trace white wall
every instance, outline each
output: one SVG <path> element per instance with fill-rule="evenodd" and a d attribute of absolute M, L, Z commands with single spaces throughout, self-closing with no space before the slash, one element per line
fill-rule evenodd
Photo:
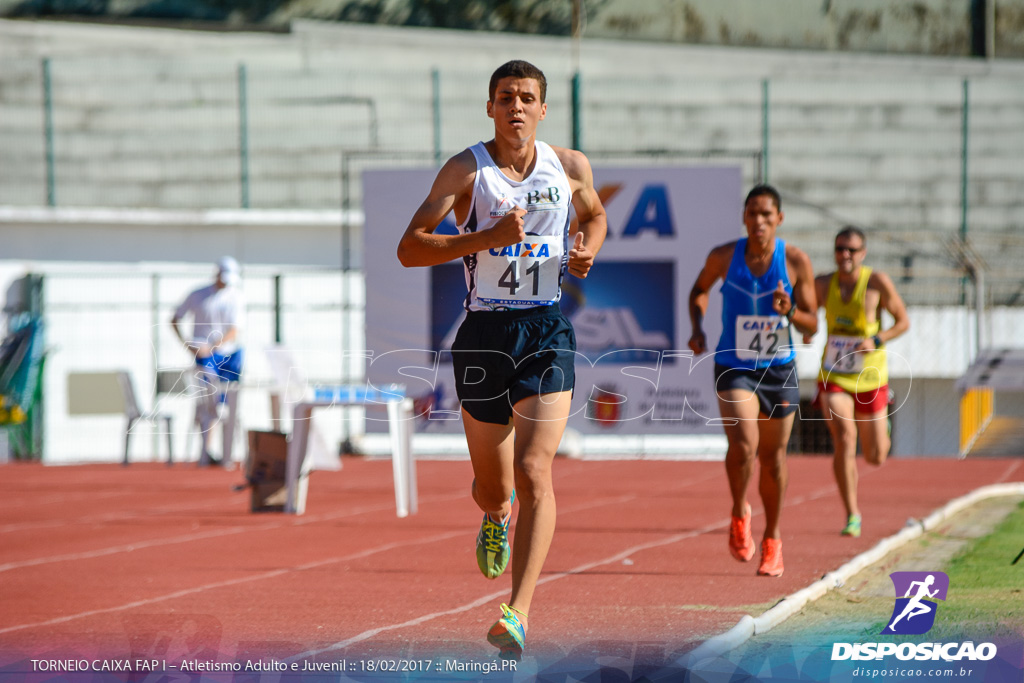
<path fill-rule="evenodd" d="M 342 224 L 362 225 L 362 212 L 280 210 L 276 211 L 214 210 L 202 211 L 179 211 L 128 209 L 0 207 L 0 242 L 3 246 L 2 258 L 6 261 L 21 261 L 27 269 L 37 262 L 102 263 L 211 263 L 224 254 L 232 254 L 245 265 L 292 265 L 341 268 L 342 263 Z M 358 243 L 352 246 L 355 254 L 359 252 Z"/>

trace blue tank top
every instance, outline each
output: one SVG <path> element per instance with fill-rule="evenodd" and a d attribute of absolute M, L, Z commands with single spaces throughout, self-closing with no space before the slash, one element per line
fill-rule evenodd
<path fill-rule="evenodd" d="M 793 290 L 788 277 L 785 254 L 785 242 L 777 237 L 771 264 L 762 276 L 754 277 L 745 261 L 747 238 L 737 241 L 728 271 L 721 287 L 723 329 L 716 352 L 715 362 L 730 367 L 748 369 L 758 369 L 787 363 L 795 359 L 794 345 L 791 339 L 791 327 L 787 318 L 776 313 L 772 307 L 772 295 L 781 280 L 792 301 Z"/>

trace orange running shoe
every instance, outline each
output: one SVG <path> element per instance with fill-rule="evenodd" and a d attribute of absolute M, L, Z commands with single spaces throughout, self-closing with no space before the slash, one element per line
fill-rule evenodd
<path fill-rule="evenodd" d="M 744 562 L 750 561 L 754 555 L 755 547 L 751 532 L 751 508 L 747 503 L 745 516 L 741 518 L 732 517 L 729 535 L 729 548 L 733 557 L 739 561 Z"/>
<path fill-rule="evenodd" d="M 780 539 L 767 538 L 763 541 L 761 547 L 762 556 L 760 566 L 758 570 L 758 575 L 765 576 L 778 577 L 782 576 L 784 570 L 782 552 L 782 543 Z"/>
<path fill-rule="evenodd" d="M 522 655 L 525 644 L 525 636 L 527 627 L 525 621 L 526 615 L 511 607 L 506 604 L 501 604 L 500 607 L 503 615 L 490 629 L 487 636 L 487 641 L 499 649 L 500 659 L 521 660 Z"/>

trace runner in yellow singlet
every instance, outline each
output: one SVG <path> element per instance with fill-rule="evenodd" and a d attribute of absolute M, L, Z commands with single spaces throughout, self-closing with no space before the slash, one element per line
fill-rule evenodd
<path fill-rule="evenodd" d="M 866 237 L 857 227 L 847 226 L 835 238 L 836 271 L 815 278 L 817 301 L 825 307 L 828 333 L 818 384 L 818 396 L 830 430 L 834 446 L 833 470 L 846 512 L 847 522 L 841 533 L 847 536 L 860 536 L 861 516 L 857 500 L 858 477 L 856 459 L 858 433 L 865 461 L 876 466 L 884 464 L 891 446 L 887 424 L 888 388 L 888 363 L 884 344 L 907 332 L 911 324 L 904 303 L 887 274 L 863 265 L 866 254 Z M 881 330 L 881 314 L 883 309 L 893 316 L 894 324 L 885 330 Z"/>

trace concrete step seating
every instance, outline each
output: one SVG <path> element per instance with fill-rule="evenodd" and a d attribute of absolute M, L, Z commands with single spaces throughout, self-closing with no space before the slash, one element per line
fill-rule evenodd
<path fill-rule="evenodd" d="M 0 22 L 0 150 L 0 204 L 36 205 L 47 196 L 42 59 L 50 58 L 55 189 L 59 204 L 185 209 L 238 207 L 242 194 L 242 143 L 240 139 L 239 64 L 246 64 L 247 167 L 252 206 L 263 208 L 338 208 L 344 183 L 352 206 L 361 204 L 360 172 L 372 160 L 351 151 L 381 149 L 377 164 L 428 166 L 438 145 L 447 156 L 491 132 L 484 110 L 487 78 L 495 63 L 527 52 L 549 75 L 549 113 L 543 137 L 554 144 L 571 145 L 570 68 L 566 41 L 562 39 L 294 22 L 292 34 L 224 34 L 49 22 Z M 608 152 L 639 150 L 758 150 L 763 144 L 763 83 L 768 79 L 768 179 L 797 201 L 787 206 L 787 230 L 832 234 L 845 222 L 896 235 L 915 230 L 946 237 L 960 231 L 963 80 L 969 79 L 969 226 L 973 238 L 979 231 L 1003 233 L 1024 229 L 1019 189 L 1024 183 L 1024 65 L 850 55 L 771 51 L 736 50 L 596 41 L 584 43 L 581 97 L 584 149 Z M 997 248 L 984 252 L 995 273 L 1010 273 L 1020 257 Z M 910 246 L 879 253 L 888 269 L 921 250 Z M 752 158 L 740 161 L 746 187 L 756 181 L 760 170 Z M 440 90 L 439 133 L 435 131 L 434 69 Z M 814 262 L 832 262 L 826 248 Z M 345 156 L 351 177 L 340 177 Z"/>

